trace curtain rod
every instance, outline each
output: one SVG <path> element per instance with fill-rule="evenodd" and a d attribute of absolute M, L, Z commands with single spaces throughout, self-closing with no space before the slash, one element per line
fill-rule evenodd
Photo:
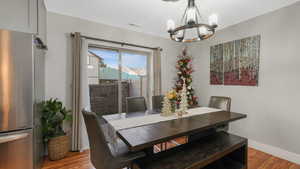
<path fill-rule="evenodd" d="M 91 40 L 100 41 L 110 43 L 118 44 L 122 46 L 129 46 L 141 48 L 153 50 L 158 50 L 162 51 L 163 49 L 159 47 L 153 48 L 154 47 L 150 47 L 139 45 L 128 43 L 115 41 L 109 40 L 98 38 L 87 36 L 81 35 L 79 32 L 80 37 L 85 38 Z M 74 37 L 76 32 L 75 33 L 71 33 L 71 37 Z"/>

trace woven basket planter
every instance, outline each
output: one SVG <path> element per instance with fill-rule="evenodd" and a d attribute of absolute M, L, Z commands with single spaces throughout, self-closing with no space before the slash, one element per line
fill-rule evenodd
<path fill-rule="evenodd" d="M 66 156 L 69 151 L 69 137 L 65 135 L 66 136 L 61 136 L 53 138 L 50 139 L 48 143 L 48 153 L 49 159 L 55 161 L 53 160 L 58 160 L 62 159 Z"/>

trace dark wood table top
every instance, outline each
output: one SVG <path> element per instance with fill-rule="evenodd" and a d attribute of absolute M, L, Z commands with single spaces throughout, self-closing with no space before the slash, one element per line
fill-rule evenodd
<path fill-rule="evenodd" d="M 247 118 L 245 114 L 236 113 L 232 112 L 221 111 L 209 113 L 193 116 L 175 119 L 176 120 L 165 121 L 153 124 L 145 125 L 132 128 L 122 129 L 117 131 L 117 135 L 126 143 L 131 151 L 138 151 L 149 148 L 159 143 L 165 142 L 178 137 L 191 135 L 205 130 L 211 128 L 237 120 L 244 118 Z M 146 116 L 144 115 L 159 113 L 156 111 L 148 111 L 146 112 L 139 112 L 127 114 L 121 114 L 107 115 L 102 117 L 107 121 L 116 120 L 126 117 L 127 118 L 141 116 Z"/>

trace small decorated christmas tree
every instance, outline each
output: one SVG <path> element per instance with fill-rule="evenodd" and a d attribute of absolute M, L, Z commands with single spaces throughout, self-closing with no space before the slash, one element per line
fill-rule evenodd
<path fill-rule="evenodd" d="M 181 111 L 184 115 L 188 109 L 189 103 L 188 105 L 187 90 L 185 80 L 184 81 L 183 85 L 180 95 L 180 100 L 179 111 Z"/>
<path fill-rule="evenodd" d="M 171 106 L 170 100 L 165 96 L 163 102 L 163 107 L 161 113 L 162 116 L 168 116 L 172 115 Z"/>

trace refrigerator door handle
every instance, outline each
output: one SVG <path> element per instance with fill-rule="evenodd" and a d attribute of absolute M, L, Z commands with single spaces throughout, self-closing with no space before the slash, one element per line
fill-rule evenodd
<path fill-rule="evenodd" d="M 29 134 L 27 133 L 20 133 L 22 134 L 17 134 L 5 136 L 0 136 L 0 144 L 6 143 L 18 140 L 23 139 L 29 136 Z"/>

